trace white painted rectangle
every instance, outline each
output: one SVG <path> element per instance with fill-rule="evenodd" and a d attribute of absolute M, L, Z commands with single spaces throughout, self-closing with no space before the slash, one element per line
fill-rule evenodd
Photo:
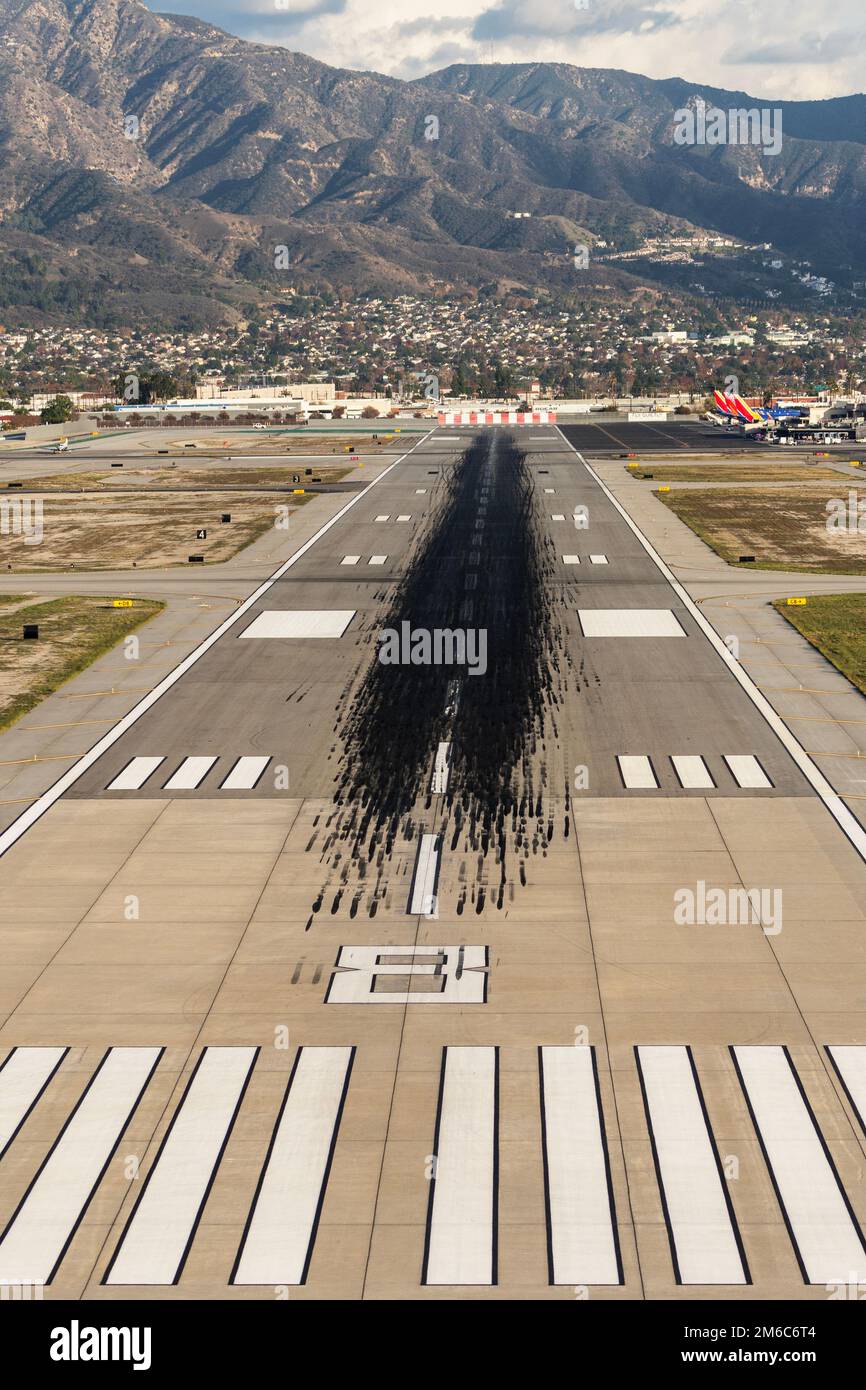
<path fill-rule="evenodd" d="M 85 1212 L 127 1124 L 163 1051 L 155 1047 L 118 1047 L 109 1050 L 0 1239 L 0 1283 L 50 1283 L 69 1242 Z"/>
<path fill-rule="evenodd" d="M 866 1253 L 861 1232 L 852 1217 L 837 1174 L 785 1049 L 780 1046 L 737 1046 L 732 1049 L 747 1098 L 806 1282 L 816 1284 L 866 1280 Z"/>
<path fill-rule="evenodd" d="M 579 555 L 573 554 L 563 554 L 562 557 L 563 563 L 567 565 L 580 565 L 580 559 Z"/>
<path fill-rule="evenodd" d="M 559 522 L 566 520 L 564 514 L 552 514 L 551 517 L 552 521 Z"/>
<path fill-rule="evenodd" d="M 756 758 L 752 755 L 724 755 L 724 759 L 739 786 L 746 789 L 762 789 L 771 788 L 773 784 L 767 776 Z"/>
<path fill-rule="evenodd" d="M 342 566 L 353 566 L 358 564 L 360 560 L 360 555 L 345 555 L 340 562 Z"/>
<path fill-rule="evenodd" d="M 431 1184 L 428 1226 L 422 1282 L 426 1285 L 495 1285 L 497 1278 L 495 1251 L 498 1195 L 496 1174 L 498 1139 L 498 1060 L 496 1047 L 445 1047 L 434 1148 L 436 1159 L 435 1177 Z"/>
<path fill-rule="evenodd" d="M 623 1282 L 615 1231 L 603 1121 L 599 1111 L 593 1051 L 589 1046 L 540 1046 L 539 1053 L 549 1245 L 549 1277 L 552 1285 L 615 1285 Z"/>
<path fill-rule="evenodd" d="M 672 611 L 668 609 L 635 609 L 577 610 L 584 637 L 683 637 L 685 633 Z"/>
<path fill-rule="evenodd" d="M 420 914 L 427 916 L 436 915 L 436 884 L 438 872 L 439 858 L 438 836 L 434 834 L 423 834 L 420 841 L 411 896 L 408 911 L 410 915 Z"/>
<path fill-rule="evenodd" d="M 301 1285 L 306 1281 L 354 1056 L 354 1047 L 313 1047 L 300 1048 L 279 1116 L 230 1283 L 237 1285 Z"/>
<path fill-rule="evenodd" d="M 4 1153 L 53 1076 L 68 1049 L 64 1047 L 16 1047 L 8 1055 L 0 1068 L 0 1157 Z"/>
<path fill-rule="evenodd" d="M 209 1046 L 204 1049 L 173 1117 L 102 1283 L 109 1285 L 172 1285 L 178 1281 L 210 1187 L 226 1144 L 258 1051 L 256 1047 Z"/>
<path fill-rule="evenodd" d="M 555 489 L 551 487 L 544 488 L 544 493 L 548 495 L 555 495 Z"/>
<path fill-rule="evenodd" d="M 382 514 L 375 516 L 374 521 L 380 523 L 387 522 L 390 518 L 390 514 Z"/>
<path fill-rule="evenodd" d="M 450 742 L 440 742 L 437 748 L 432 779 L 431 790 L 434 794 L 443 794 L 447 792 L 450 769 L 451 747 Z"/>
<path fill-rule="evenodd" d="M 355 610 L 270 610 L 262 613 L 240 634 L 240 638 L 293 639 L 325 639 L 341 637 L 355 616 Z"/>
<path fill-rule="evenodd" d="M 386 554 L 378 554 L 370 557 L 369 565 L 374 566 L 380 566 L 385 564 L 388 558 Z"/>
<path fill-rule="evenodd" d="M 130 762 L 107 787 L 108 790 L 138 790 L 161 763 L 166 760 L 161 756 L 146 757 L 140 756 L 133 758 Z"/>
<path fill-rule="evenodd" d="M 843 1083 L 862 1129 L 866 1132 L 866 1047 L 858 1046 L 828 1046 L 827 1050 Z M 2 1144 L 2 1131 L 0 1131 L 0 1144 Z"/>
<path fill-rule="evenodd" d="M 742 1285 L 750 1282 L 737 1239 L 715 1147 L 688 1049 L 682 1046 L 642 1046 L 636 1049 L 649 1127 L 654 1149 L 677 1279 L 681 1285 Z"/>
<path fill-rule="evenodd" d="M 271 756 L 244 756 L 239 758 L 237 762 L 220 784 L 220 790 L 249 790 L 254 788 L 257 784 L 271 760 Z"/>
<path fill-rule="evenodd" d="M 671 761 L 681 786 L 686 789 L 712 789 L 715 785 L 713 779 L 703 758 L 699 755 L 671 755 Z"/>
<path fill-rule="evenodd" d="M 191 790 L 197 787 L 217 760 L 216 755 L 211 756 L 192 756 L 185 758 L 176 771 L 165 784 L 164 790 Z"/>
<path fill-rule="evenodd" d="M 589 558 L 591 563 L 594 565 L 608 565 L 608 560 L 606 554 L 591 554 Z"/>
<path fill-rule="evenodd" d="M 419 488 L 415 490 L 415 495 L 424 495 L 428 492 L 426 488 Z"/>
<path fill-rule="evenodd" d="M 407 522 L 411 520 L 411 514 L 399 514 L 396 518 L 396 522 Z"/>
<path fill-rule="evenodd" d="M 657 780 L 649 757 L 645 755 L 617 755 L 621 776 L 625 787 L 631 789 L 657 789 L 659 784 Z"/>

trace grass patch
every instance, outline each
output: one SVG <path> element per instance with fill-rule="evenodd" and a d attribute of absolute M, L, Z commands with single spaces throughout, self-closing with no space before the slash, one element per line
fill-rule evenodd
<path fill-rule="evenodd" d="M 865 695 L 866 693 L 866 593 L 844 593 L 831 595 L 809 596 L 806 606 L 788 607 L 783 599 L 775 601 L 773 607 Z"/>
<path fill-rule="evenodd" d="M 209 487 L 240 489 L 262 487 L 291 489 L 296 486 L 304 487 L 312 485 L 312 476 L 307 476 L 302 468 L 242 466 L 191 466 L 185 461 L 174 467 L 161 465 L 149 469 L 136 464 L 108 471 L 59 474 L 29 480 L 22 490 L 29 493 L 43 489 L 76 490 L 107 490 L 122 487 L 194 489 Z M 323 483 L 341 482 L 350 472 L 350 468 L 326 465 L 314 467 L 315 478 Z"/>
<path fill-rule="evenodd" d="M 164 603 L 137 598 L 132 608 L 113 609 L 110 598 L 74 596 L 28 605 L 0 619 L 0 729 L 7 728 L 65 682 L 85 669 L 127 635 L 164 608 Z M 25 623 L 38 623 L 39 640 L 24 640 L 21 634 Z"/>
<path fill-rule="evenodd" d="M 812 573 L 866 575 L 866 531 L 827 529 L 829 500 L 847 500 L 851 484 L 841 476 L 836 487 L 811 488 L 807 491 L 792 489 L 709 490 L 693 488 L 659 495 L 659 499 L 725 561 L 735 565 L 740 554 L 755 554 L 754 568 Z"/>

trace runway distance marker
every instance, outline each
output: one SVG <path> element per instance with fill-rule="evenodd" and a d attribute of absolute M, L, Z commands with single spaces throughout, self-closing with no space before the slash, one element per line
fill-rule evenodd
<path fill-rule="evenodd" d="M 804 606 L 808 603 L 806 597 L 787 597 L 786 602 L 787 606 Z"/>

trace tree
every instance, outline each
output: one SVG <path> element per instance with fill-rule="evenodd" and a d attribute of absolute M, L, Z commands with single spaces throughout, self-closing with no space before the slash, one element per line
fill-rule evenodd
<path fill-rule="evenodd" d="M 379 413 L 378 409 L 372 406 L 365 406 L 361 413 L 361 418 L 370 419 L 379 417 Z"/>
<path fill-rule="evenodd" d="M 73 403 L 68 396 L 62 395 L 53 398 L 40 412 L 40 420 L 45 424 L 55 424 L 64 423 L 73 419 L 76 413 Z"/>

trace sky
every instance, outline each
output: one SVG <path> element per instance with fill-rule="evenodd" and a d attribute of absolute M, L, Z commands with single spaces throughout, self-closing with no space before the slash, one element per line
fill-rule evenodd
<path fill-rule="evenodd" d="M 411 78 L 454 63 L 556 61 L 584 67 L 619 68 L 657 78 L 676 76 L 765 98 L 823 98 L 865 90 L 862 57 L 866 43 L 866 6 L 857 0 L 753 0 L 436 0 L 336 0 L 147 0 L 152 10 L 194 15 L 249 41 L 280 45 L 310 55 L 329 64 Z"/>

